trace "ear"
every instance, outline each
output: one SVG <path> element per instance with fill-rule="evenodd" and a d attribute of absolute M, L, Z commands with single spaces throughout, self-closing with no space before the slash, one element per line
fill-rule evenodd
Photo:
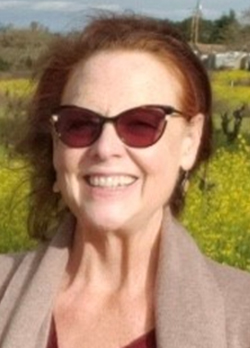
<path fill-rule="evenodd" d="M 182 152 L 182 156 L 180 165 L 183 170 L 185 171 L 189 171 L 193 166 L 195 162 L 199 148 L 200 145 L 204 122 L 204 115 L 199 113 L 190 120 L 185 131 L 185 134 L 183 142 Z"/>

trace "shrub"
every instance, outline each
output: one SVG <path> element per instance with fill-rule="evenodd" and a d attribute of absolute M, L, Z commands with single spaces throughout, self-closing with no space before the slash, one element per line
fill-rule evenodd
<path fill-rule="evenodd" d="M 29 79 L 23 78 L 19 78 L 21 79 L 8 79 L 0 80 L 0 95 L 15 97 L 26 97 L 30 95 L 33 89 L 33 84 Z"/>
<path fill-rule="evenodd" d="M 24 168 L 24 164 L 17 160 L 12 159 L 11 162 L 6 151 L 0 146 L 0 180 L 1 184 L 0 199 L 0 244 L 0 252 L 23 250 L 31 247 L 35 244 L 29 239 L 26 232 L 27 216 L 27 203 L 28 185 L 25 179 L 26 174 Z"/>
<path fill-rule="evenodd" d="M 205 182 L 201 181 L 203 174 L 201 169 L 191 183 L 187 198 L 186 207 L 182 218 L 184 223 L 191 232 L 205 253 L 212 258 L 241 268 L 250 270 L 250 166 L 250 149 L 244 138 L 240 136 L 236 145 L 234 148 L 221 148 L 217 150 L 209 165 L 208 172 Z"/>
<path fill-rule="evenodd" d="M 0 57 L 0 71 L 3 72 L 8 71 L 10 68 L 10 64 L 5 60 Z"/>
<path fill-rule="evenodd" d="M 23 121 L 25 117 L 29 98 L 32 92 L 32 85 L 29 80 L 25 79 L 10 79 L 6 80 L 0 80 L 0 100 L 1 104 L 0 123 L 0 144 L 10 147 L 13 143 L 17 141 L 22 133 Z"/>

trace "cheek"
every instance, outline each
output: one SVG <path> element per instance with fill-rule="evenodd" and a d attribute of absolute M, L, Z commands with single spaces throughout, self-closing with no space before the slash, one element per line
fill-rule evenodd
<path fill-rule="evenodd" d="M 81 158 L 79 151 L 65 147 L 64 145 L 57 145 L 54 149 L 53 158 L 53 162 L 54 168 L 57 174 L 57 178 L 62 177 L 67 174 L 73 173 L 77 173 L 78 171 L 80 160 L 80 156 Z"/>
<path fill-rule="evenodd" d="M 63 152 L 60 145 L 59 140 L 58 140 L 53 137 L 53 165 L 57 175 L 60 170 L 61 165 L 63 162 L 62 160 L 63 156 Z"/>
<path fill-rule="evenodd" d="M 65 171 L 65 168 L 67 168 L 67 162 L 65 154 L 61 151 L 57 149 L 54 149 L 53 158 L 53 162 L 54 168 L 57 174 L 57 179 L 60 174 L 61 173 Z"/>
<path fill-rule="evenodd" d="M 164 192 L 164 188 L 168 188 L 169 191 L 174 186 L 179 174 L 181 152 L 181 148 L 175 140 L 174 142 L 171 136 L 162 140 L 156 145 L 146 149 L 145 153 L 141 156 L 139 158 L 138 164 L 141 168 L 147 178 L 150 182 L 153 189 L 160 186 Z"/>
<path fill-rule="evenodd" d="M 79 152 L 72 149 L 69 149 L 63 146 L 59 146 L 54 150 L 53 161 L 54 166 L 56 173 L 56 182 L 54 186 L 60 193 L 64 202 L 69 208 L 72 212 L 76 211 L 77 202 L 79 202 L 81 197 L 81 192 L 79 184 L 80 166 L 80 161 L 81 155 Z"/>
<path fill-rule="evenodd" d="M 148 206 L 152 206 L 161 207 L 168 205 L 169 200 L 173 193 L 179 174 L 179 164 L 176 160 L 177 154 L 173 152 L 177 150 L 173 147 L 163 147 L 162 150 L 150 158 L 149 161 L 150 165 L 144 167 L 147 172 L 145 176 L 144 184 L 142 190 L 142 195 L 147 201 Z"/>
<path fill-rule="evenodd" d="M 163 193 L 167 198 L 171 195 L 174 190 L 176 183 L 178 179 L 181 166 L 182 159 L 183 145 L 183 139 L 180 132 L 172 133 L 169 132 L 166 136 L 159 151 L 157 156 L 152 157 L 152 161 L 151 161 L 154 172 L 156 183 L 154 184 L 158 185 L 164 193 Z"/>
<path fill-rule="evenodd" d="M 181 129 L 177 131 L 174 129 L 173 131 L 169 126 L 169 131 L 166 135 L 165 133 L 164 143 L 162 147 L 161 154 L 161 158 L 163 163 L 165 163 L 165 167 L 169 168 L 169 170 L 174 171 L 175 168 L 179 169 L 182 157 L 183 149 L 183 142 L 184 140 L 182 134 L 183 134 Z"/>

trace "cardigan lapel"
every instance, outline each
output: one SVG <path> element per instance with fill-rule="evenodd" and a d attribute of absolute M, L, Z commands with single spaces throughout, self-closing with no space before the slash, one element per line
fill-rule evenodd
<path fill-rule="evenodd" d="M 222 297 L 212 274 L 208 268 L 205 260 L 192 240 L 178 224 L 168 220 L 163 227 L 156 290 L 156 320 L 157 348 L 226 348 L 225 327 L 225 317 Z M 0 328 L 0 346 L 6 348 L 45 348 L 51 320 L 53 302 L 68 259 L 68 249 L 71 239 L 73 227 L 72 219 L 69 219 L 53 240 L 49 246 L 26 256 L 11 281 L 9 288 L 1 302 L 0 311 L 0 321 L 7 324 Z"/>
<path fill-rule="evenodd" d="M 28 253 L 21 263 L 16 273 L 9 284 L 9 288 L 1 302 L 0 311 L 0 318 L 5 324 L 3 328 L 0 324 L 0 346 L 6 348 L 45 348 L 51 320 L 53 301 L 65 269 L 68 258 L 68 247 L 70 244 L 73 226 L 73 222 L 70 217 L 68 220 L 58 232 L 48 247 L 44 245 L 38 252 Z"/>
<path fill-rule="evenodd" d="M 184 229 L 175 222 L 170 219 L 164 223 L 165 225 L 162 232 L 161 248 L 159 261 L 156 300 L 156 321 L 157 343 L 158 348 L 220 348 L 227 348 L 226 339 L 225 318 L 223 300 L 222 296 L 214 278 L 206 263 L 206 259 L 202 255 L 193 241 L 187 234 Z"/>

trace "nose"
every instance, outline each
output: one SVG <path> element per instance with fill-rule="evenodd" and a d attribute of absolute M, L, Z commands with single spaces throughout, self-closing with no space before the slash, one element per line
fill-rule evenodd
<path fill-rule="evenodd" d="M 105 123 L 103 126 L 102 131 L 100 136 L 90 147 L 90 152 L 93 156 L 98 157 L 103 160 L 104 159 L 106 159 L 110 157 L 119 157 L 123 155 L 125 151 L 126 146 L 125 145 L 121 140 L 116 132 L 114 124 L 110 123 Z"/>

